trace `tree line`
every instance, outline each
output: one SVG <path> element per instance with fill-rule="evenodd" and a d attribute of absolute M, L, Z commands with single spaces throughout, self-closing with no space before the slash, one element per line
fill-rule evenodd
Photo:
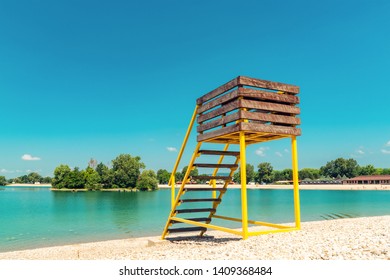
<path fill-rule="evenodd" d="M 111 166 L 110 167 L 102 163 L 97 164 L 97 161 L 93 159 L 90 160 L 86 169 L 81 170 L 77 167 L 73 168 L 73 170 L 67 165 L 62 164 L 55 168 L 52 183 L 53 188 L 61 189 L 65 188 L 70 189 L 107 189 L 116 188 L 121 189 L 128 188 L 142 190 L 155 190 L 158 186 L 157 176 L 153 170 L 141 170 L 145 168 L 145 165 L 138 156 L 134 157 L 128 154 L 121 154 L 111 161 Z"/>
<path fill-rule="evenodd" d="M 97 161 L 93 159 L 90 160 L 86 169 L 81 171 L 77 166 L 73 170 L 67 165 L 59 165 L 54 171 L 54 178 L 44 177 L 35 172 L 15 178 L 7 180 L 4 176 L 0 176 L 0 185 L 5 185 L 9 183 L 27 183 L 34 184 L 35 182 L 46 183 L 52 183 L 54 188 L 83 188 L 90 189 L 113 188 L 135 188 L 143 190 L 152 190 L 157 188 L 157 184 L 168 184 L 171 173 L 164 169 L 158 169 L 157 174 L 152 170 L 140 170 L 146 168 L 140 157 L 133 157 L 127 154 L 123 154 L 112 160 L 110 166 L 101 163 L 97 164 Z M 390 168 L 377 168 L 370 164 L 364 166 L 360 166 L 355 159 L 350 159 L 338 158 L 327 163 L 318 169 L 312 168 L 304 168 L 299 171 L 299 177 L 301 181 L 330 180 L 338 180 L 355 177 L 361 175 L 390 175 Z M 292 169 L 275 170 L 269 162 L 262 162 L 257 165 L 257 170 L 252 164 L 247 164 L 246 168 L 247 178 L 247 182 L 265 183 L 265 184 L 292 180 Z M 183 180 L 188 167 L 186 166 L 180 171 L 176 172 L 175 176 L 176 182 Z M 233 178 L 233 182 L 240 183 L 240 169 L 238 169 Z M 196 168 L 190 171 L 190 176 L 198 176 L 200 171 Z M 206 180 L 197 180 L 196 183 L 206 183 Z"/>
<path fill-rule="evenodd" d="M 360 166 L 355 159 L 351 159 L 338 158 L 326 163 L 326 165 L 322 166 L 318 169 L 312 168 L 304 168 L 298 171 L 299 178 L 303 181 L 310 181 L 321 180 L 326 181 L 347 179 L 362 175 L 390 175 L 390 168 L 376 168 L 372 165 Z M 265 183 L 265 184 L 274 183 L 280 181 L 292 181 L 292 169 L 274 170 L 273 166 L 268 162 L 262 162 L 257 165 L 257 171 L 252 164 L 246 164 L 246 172 L 247 182 L 255 182 L 260 184 Z M 160 184 L 167 184 L 169 180 L 171 173 L 164 169 L 157 170 L 157 178 Z M 175 177 L 177 181 L 182 181 L 188 167 L 186 165 L 181 172 L 176 172 Z M 240 167 L 233 177 L 233 181 L 236 183 L 241 183 L 240 172 Z M 197 176 L 199 172 L 196 168 L 190 172 L 190 176 Z M 197 180 L 196 183 L 205 183 L 205 181 Z"/>

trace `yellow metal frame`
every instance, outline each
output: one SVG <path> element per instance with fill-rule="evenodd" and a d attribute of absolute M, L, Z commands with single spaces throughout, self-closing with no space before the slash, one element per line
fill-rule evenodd
<path fill-rule="evenodd" d="M 198 222 L 181 218 L 175 216 L 175 210 L 179 203 L 181 195 L 184 194 L 184 188 L 189 179 L 190 173 L 193 169 L 193 165 L 196 159 L 199 155 L 200 148 L 203 142 L 198 142 L 194 152 L 192 156 L 182 183 L 177 195 L 175 193 L 175 174 L 181 159 L 190 134 L 197 115 L 198 106 L 196 106 L 188 128 L 170 178 L 169 183 L 171 187 L 171 211 L 169 217 L 162 234 L 162 240 L 166 237 L 170 225 L 174 221 L 226 232 L 233 234 L 242 236 L 243 239 L 247 239 L 250 236 L 280 232 L 292 231 L 300 229 L 300 203 L 299 194 L 298 171 L 298 157 L 296 136 L 282 135 L 278 135 L 275 139 L 291 137 L 292 164 L 293 182 L 294 210 L 295 226 L 289 226 L 258 221 L 248 220 L 247 198 L 246 165 L 246 146 L 253 143 L 253 139 L 257 140 L 256 135 L 247 138 L 244 131 L 239 132 L 240 155 L 236 160 L 235 164 L 240 163 L 241 191 L 241 218 L 235 218 L 218 215 L 211 213 L 208 218 L 222 219 L 241 223 L 242 230 L 232 229 L 207 223 Z M 272 229 L 267 229 L 260 231 L 250 232 L 248 224 L 267 227 Z M 226 140 L 224 148 L 224 152 L 228 150 L 230 144 L 237 144 L 236 140 L 230 141 Z M 221 199 L 228 187 L 229 181 L 226 181 L 223 187 L 224 191 L 221 191 L 218 198 Z M 213 188 L 217 187 L 215 178 L 209 183 Z M 224 157 L 222 154 L 218 160 L 218 164 L 222 163 Z M 218 168 L 213 171 L 213 176 L 217 176 Z M 211 197 L 216 198 L 216 193 L 214 190 Z M 230 175 L 231 178 L 235 170 L 231 170 Z M 216 201 L 212 207 L 216 208 Z M 227 138 L 233 135 L 226 135 Z M 203 236 L 204 231 L 199 235 Z M 213 142 L 209 140 L 207 142 Z"/>

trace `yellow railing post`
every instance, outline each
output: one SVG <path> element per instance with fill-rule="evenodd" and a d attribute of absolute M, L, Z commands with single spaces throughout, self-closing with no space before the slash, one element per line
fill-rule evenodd
<path fill-rule="evenodd" d="M 299 189 L 298 168 L 298 161 L 297 144 L 296 137 L 292 135 L 291 139 L 292 153 L 292 162 L 293 180 L 293 184 L 294 190 L 293 188 L 294 196 L 294 211 L 296 228 L 300 230 L 300 208 Z"/>
<path fill-rule="evenodd" d="M 175 174 L 171 175 L 172 180 L 171 185 L 171 209 L 173 209 L 175 204 Z"/>
<path fill-rule="evenodd" d="M 210 181 L 210 185 L 214 188 L 216 188 L 216 180 L 214 179 Z M 218 172 L 219 168 L 217 167 L 213 170 L 212 176 L 216 176 Z M 221 155 L 217 163 L 218 165 L 221 164 L 224 158 L 224 155 Z M 229 147 L 229 144 L 226 144 L 224 147 L 223 151 L 227 151 Z M 212 198 L 216 198 L 216 191 L 213 191 L 212 194 Z"/>
<path fill-rule="evenodd" d="M 241 175 L 240 173 L 241 181 L 241 196 L 242 218 L 242 233 L 243 239 L 247 239 L 248 237 L 248 220 L 247 199 L 247 191 L 246 186 L 247 184 L 246 179 L 247 181 L 246 174 L 246 149 L 245 136 L 245 132 L 241 131 L 239 136 L 240 140 L 240 165 Z"/>
<path fill-rule="evenodd" d="M 193 125 L 195 121 L 199 105 L 196 105 L 189 125 L 180 150 L 171 175 L 168 185 L 171 185 L 172 181 L 173 179 L 174 181 L 174 176 L 176 172 L 181 159 L 183 153 L 192 129 Z"/>

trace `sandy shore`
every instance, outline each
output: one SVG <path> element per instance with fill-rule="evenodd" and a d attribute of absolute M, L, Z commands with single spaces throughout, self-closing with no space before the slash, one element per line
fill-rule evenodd
<path fill-rule="evenodd" d="M 243 240 L 237 236 L 222 232 L 210 231 L 205 238 L 193 237 L 180 238 L 170 237 L 166 240 L 162 240 L 158 237 L 127 239 L 44 248 L 31 250 L 0 253 L 0 260 L 108 260 L 122 260 L 126 259 L 141 260 L 250 260 L 258 259 L 267 260 L 333 260 L 337 259 L 360 260 L 390 260 L 390 216 L 319 221 L 302 223 L 302 230 L 296 231 L 256 236 Z"/>
<path fill-rule="evenodd" d="M 390 185 L 374 184 L 357 185 L 357 184 L 350 185 L 336 184 L 314 184 L 310 185 L 302 184 L 299 187 L 300 190 L 390 190 Z M 247 187 L 249 189 L 293 189 L 293 185 L 262 185 L 248 184 Z M 239 184 L 228 185 L 228 188 L 242 188 Z M 186 186 L 201 187 L 206 187 L 210 185 L 204 185 L 194 184 L 192 185 L 188 185 Z M 170 186 L 166 185 L 159 185 L 158 188 L 170 188 Z M 178 184 L 177 188 L 180 186 Z"/>

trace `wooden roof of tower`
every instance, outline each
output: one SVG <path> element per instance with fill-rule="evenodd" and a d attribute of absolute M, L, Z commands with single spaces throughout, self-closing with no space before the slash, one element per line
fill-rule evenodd
<path fill-rule="evenodd" d="M 301 135 L 301 130 L 295 126 L 300 125 L 300 119 L 296 116 L 300 113 L 298 96 L 299 90 L 298 86 L 277 82 L 262 80 L 243 76 L 239 76 L 232 80 L 197 99 L 198 111 L 197 122 L 198 142 L 226 143 L 239 144 L 239 135 L 241 131 L 245 131 L 246 139 L 248 144 L 268 141 L 293 136 Z"/>

